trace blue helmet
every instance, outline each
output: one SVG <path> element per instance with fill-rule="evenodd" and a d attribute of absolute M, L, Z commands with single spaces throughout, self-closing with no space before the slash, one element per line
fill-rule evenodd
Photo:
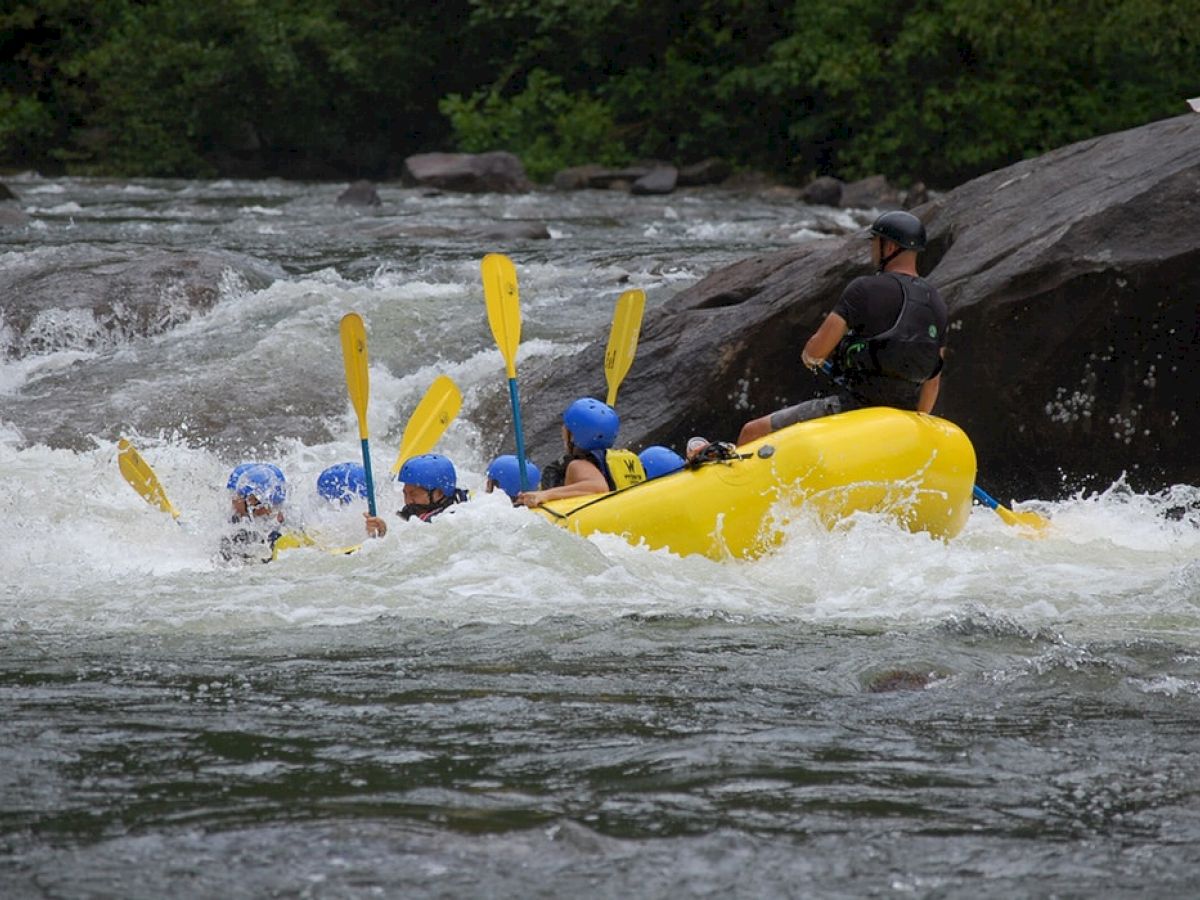
<path fill-rule="evenodd" d="M 584 450 L 598 450 L 612 448 L 619 426 L 619 416 L 609 405 L 593 398 L 580 398 L 572 403 L 564 413 L 563 421 L 570 433 L 575 446 Z"/>
<path fill-rule="evenodd" d="M 264 505 L 272 507 L 280 506 L 286 498 L 286 482 L 281 471 L 274 465 L 257 463 L 248 465 L 238 474 L 234 489 L 237 495 L 244 498 L 252 494 Z"/>
<path fill-rule="evenodd" d="M 511 454 L 497 456 L 489 465 L 486 472 L 487 478 L 493 481 L 511 498 L 515 499 L 517 494 L 521 492 L 519 463 L 517 457 Z M 531 489 L 535 489 L 540 479 L 540 471 L 538 467 L 527 459 L 525 464 L 527 479 L 527 483 Z"/>
<path fill-rule="evenodd" d="M 367 498 L 367 488 L 364 468 L 361 464 L 352 462 L 343 462 L 328 467 L 319 474 L 317 481 L 317 488 L 319 495 L 328 500 L 348 503 L 356 496 Z"/>
<path fill-rule="evenodd" d="M 399 482 L 416 486 L 429 491 L 440 489 L 447 495 L 452 494 L 457 489 L 457 477 L 454 465 L 447 457 L 433 453 L 416 456 L 406 461 L 402 466 L 397 476 Z"/>
<path fill-rule="evenodd" d="M 249 462 L 242 462 L 232 470 L 227 481 L 227 490 L 232 491 L 237 491 L 238 480 L 242 473 L 254 466 L 264 465 L 273 471 L 280 480 L 284 481 L 284 475 L 281 469 L 277 466 L 273 464 L 265 464 Z"/>
<path fill-rule="evenodd" d="M 243 462 L 234 468 L 229 475 L 227 482 L 227 490 L 232 491 L 237 491 L 238 480 L 244 471 L 257 464 L 248 462 Z"/>
<path fill-rule="evenodd" d="M 638 454 L 648 480 L 653 479 L 682 469 L 685 464 L 685 460 L 667 446 L 654 445 L 644 449 Z"/>

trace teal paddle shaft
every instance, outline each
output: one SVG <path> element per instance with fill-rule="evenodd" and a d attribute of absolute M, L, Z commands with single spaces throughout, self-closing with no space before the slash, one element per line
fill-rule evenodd
<path fill-rule="evenodd" d="M 515 378 L 508 379 L 511 404 L 513 409 L 515 438 L 519 470 L 520 486 L 522 491 L 529 490 L 528 477 L 526 467 L 523 432 L 518 395 L 517 382 Z"/>
<path fill-rule="evenodd" d="M 361 452 L 363 461 L 364 473 L 367 489 L 367 497 L 370 517 L 376 517 L 376 511 L 375 494 L 369 448 L 369 439 L 364 437 L 361 441 Z"/>

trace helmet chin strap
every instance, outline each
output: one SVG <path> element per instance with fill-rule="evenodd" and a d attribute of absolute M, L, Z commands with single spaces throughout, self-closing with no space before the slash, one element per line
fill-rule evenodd
<path fill-rule="evenodd" d="M 895 244 L 896 248 L 893 252 L 885 257 L 881 255 L 881 259 L 877 269 L 877 274 L 881 274 L 885 272 L 889 263 L 905 251 L 905 248 L 894 242 L 888 241 Z M 881 242 L 885 239 L 881 238 Z"/>

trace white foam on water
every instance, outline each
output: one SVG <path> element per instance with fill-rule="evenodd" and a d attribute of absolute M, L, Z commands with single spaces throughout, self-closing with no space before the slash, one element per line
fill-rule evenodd
<path fill-rule="evenodd" d="M 0 364 L 0 396 L 15 395 L 28 384 L 40 378 L 67 369 L 78 362 L 96 357 L 97 352 L 72 349 L 57 351 L 38 356 L 27 356 Z"/>
<path fill-rule="evenodd" d="M 139 437 L 136 442 L 182 515 L 179 523 L 151 507 L 120 478 L 112 443 L 81 452 L 0 444 L 0 632 L 16 628 L 95 632 L 216 632 L 361 623 L 383 616 L 474 622 L 524 623 L 561 615 L 600 620 L 632 614 L 690 614 L 703 609 L 747 617 L 778 616 L 819 623 L 850 623 L 875 628 L 940 620 L 978 606 L 1033 626 L 1198 632 L 1200 617 L 1200 530 L 1194 522 L 1164 519 L 1164 504 L 1178 500 L 1120 492 L 1042 506 L 1055 522 L 1049 537 L 1031 541 L 979 506 L 962 535 L 949 542 L 901 530 L 884 516 L 860 515 L 830 530 L 805 514 L 790 519 L 783 546 L 759 560 L 717 562 L 634 546 L 611 534 L 582 539 L 527 511 L 512 508 L 503 496 L 482 494 L 484 465 L 465 438 L 452 443 L 462 485 L 473 489 L 475 499 L 430 523 L 402 522 L 393 513 L 403 503 L 386 477 L 390 453 L 378 464 L 378 506 L 390 525 L 386 538 L 363 540 L 361 502 L 334 511 L 316 500 L 315 477 L 326 464 L 353 456 L 353 440 L 287 448 L 276 461 L 289 473 L 293 519 L 304 522 L 328 549 L 362 542 L 359 552 L 339 556 L 320 548 L 288 551 L 272 564 L 230 567 L 215 554 L 227 513 L 228 461 L 183 441 Z"/>

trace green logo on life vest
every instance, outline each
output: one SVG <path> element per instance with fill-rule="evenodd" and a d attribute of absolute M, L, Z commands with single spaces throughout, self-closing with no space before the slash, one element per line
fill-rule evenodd
<path fill-rule="evenodd" d="M 929 325 L 928 332 L 930 337 L 936 339 L 937 335 L 937 329 L 935 325 Z"/>

